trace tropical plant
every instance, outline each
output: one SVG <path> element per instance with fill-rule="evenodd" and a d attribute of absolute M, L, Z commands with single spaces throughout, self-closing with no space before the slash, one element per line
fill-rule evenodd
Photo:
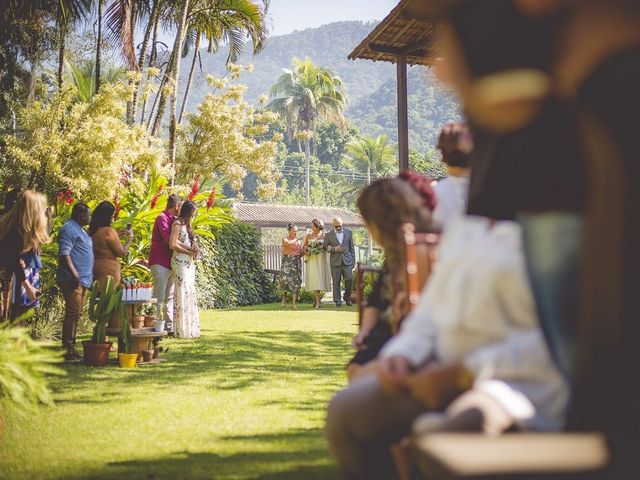
<path fill-rule="evenodd" d="M 88 103 L 99 90 L 98 86 L 99 82 L 108 83 L 116 83 L 125 79 L 125 70 L 121 67 L 110 66 L 107 70 L 101 73 L 98 72 L 97 63 L 94 61 L 83 61 L 85 62 L 74 63 L 66 62 L 66 76 L 67 82 L 73 90 L 78 101 Z M 99 81 L 99 74 L 101 79 Z"/>
<path fill-rule="evenodd" d="M 196 113 L 187 115 L 187 122 L 181 133 L 182 138 L 177 167 L 177 178 L 182 182 L 201 174 L 205 179 L 222 175 L 233 189 L 238 190 L 242 187 L 242 182 L 248 171 L 255 173 L 263 183 L 257 189 L 260 195 L 267 197 L 275 193 L 275 181 L 278 176 L 274 167 L 274 159 L 281 135 L 277 134 L 265 141 L 258 141 L 268 129 L 268 125 L 277 117 L 275 113 L 267 111 L 257 112 L 243 98 L 246 87 L 239 85 L 228 85 L 225 80 L 219 79 L 209 75 L 207 79 L 210 85 L 219 89 L 219 93 L 208 93 Z M 227 66 L 232 78 L 237 78 L 242 70 L 240 66 L 231 64 Z"/>
<path fill-rule="evenodd" d="M 133 342 L 131 330 L 129 320 L 128 314 L 128 310 L 127 306 L 125 302 L 120 302 L 120 315 L 122 320 L 122 324 L 121 337 L 123 345 L 124 353 L 129 354 L 131 353 L 132 346 Z"/>
<path fill-rule="evenodd" d="M 345 148 L 346 152 L 342 159 L 342 166 L 346 169 L 360 174 L 364 174 L 366 179 L 366 185 L 370 185 L 372 177 L 376 177 L 387 176 L 397 172 L 397 168 L 396 149 L 394 145 L 390 144 L 387 135 L 381 135 L 375 138 L 369 137 L 357 137 L 347 144 Z"/>
<path fill-rule="evenodd" d="M 306 160 L 305 171 L 305 196 L 309 204 L 309 174 L 311 151 L 311 141 L 315 136 L 316 121 L 321 118 L 342 125 L 344 121 L 343 113 L 347 103 L 346 91 L 341 79 L 330 70 L 326 68 L 314 65 L 309 57 L 302 60 L 294 58 L 292 70 L 284 69 L 285 72 L 270 89 L 271 100 L 266 107 L 284 116 L 286 120 L 288 131 L 293 134 L 298 141 L 304 143 Z"/>
<path fill-rule="evenodd" d="M 47 375 L 64 375 L 64 371 L 56 366 L 62 361 L 62 352 L 49 349 L 42 344 L 33 340 L 30 336 L 27 329 L 19 327 L 12 327 L 6 323 L 0 326 L 0 415 L 3 408 L 11 404 L 21 409 L 41 403 L 49 405 L 53 405 L 53 398 L 47 383 Z M 27 317 L 21 317 L 18 321 L 24 321 Z"/>
<path fill-rule="evenodd" d="M 104 84 L 99 94 L 95 95 L 86 103 L 76 102 L 74 91 L 67 89 L 57 92 L 48 103 L 37 102 L 17 110 L 17 116 L 21 129 L 19 135 L 9 134 L 0 136 L 0 141 L 4 142 L 6 151 L 6 167 L 10 168 L 15 178 L 22 178 L 24 186 L 44 191 L 52 198 L 62 189 L 70 188 L 85 199 L 98 199 L 111 198 L 124 175 L 144 174 L 150 170 L 159 169 L 164 156 L 161 140 L 147 137 L 145 129 L 139 126 L 128 126 L 124 120 L 125 103 L 128 96 L 127 84 Z"/>
<path fill-rule="evenodd" d="M 105 281 L 104 288 L 100 288 L 98 280 L 93 283 L 93 287 L 90 294 L 88 312 L 90 320 L 95 324 L 91 342 L 98 344 L 105 343 L 106 331 L 107 325 L 112 318 L 114 313 L 119 311 L 122 300 L 122 287 L 118 285 L 114 285 L 114 277 L 108 276 Z"/>

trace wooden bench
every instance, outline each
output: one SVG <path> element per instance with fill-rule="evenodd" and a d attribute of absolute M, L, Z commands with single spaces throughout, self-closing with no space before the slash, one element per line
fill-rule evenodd
<path fill-rule="evenodd" d="M 382 268 L 369 265 L 364 265 L 358 262 L 356 266 L 355 285 L 355 292 L 356 296 L 355 301 L 358 307 L 358 326 L 361 328 L 363 312 L 367 305 L 366 299 L 364 295 L 364 290 L 365 284 L 364 279 L 366 274 L 378 275 L 382 272 Z"/>
<path fill-rule="evenodd" d="M 511 433 L 495 436 L 472 433 L 434 433 L 420 435 L 412 439 L 416 462 L 421 472 L 429 479 L 481 479 L 546 480 L 606 478 L 604 471 L 610 461 L 609 453 L 604 435 L 597 433 Z"/>

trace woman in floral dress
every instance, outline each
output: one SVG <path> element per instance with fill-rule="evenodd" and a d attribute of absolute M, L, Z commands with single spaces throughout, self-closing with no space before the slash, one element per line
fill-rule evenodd
<path fill-rule="evenodd" d="M 195 338 L 200 336 L 199 316 L 196 299 L 195 278 L 195 259 L 198 255 L 199 251 L 196 243 L 191 225 L 191 221 L 196 213 L 196 205 L 190 201 L 186 201 L 182 205 L 179 215 L 172 224 L 170 240 L 169 244 L 173 251 L 172 262 L 172 272 L 175 285 L 174 302 L 174 329 L 176 337 L 183 338 Z"/>
<path fill-rule="evenodd" d="M 320 308 L 321 292 L 331 291 L 331 275 L 328 262 L 324 248 L 324 228 L 322 222 L 318 219 L 314 219 L 312 222 L 311 232 L 306 236 L 304 243 L 304 252 L 306 256 L 305 288 L 309 291 L 313 291 L 314 295 L 314 308 Z"/>
<path fill-rule="evenodd" d="M 287 293 L 291 293 L 293 309 L 297 308 L 296 303 L 302 281 L 301 264 L 302 246 L 300 241 L 297 236 L 298 228 L 291 222 L 288 226 L 288 236 L 282 239 L 282 257 L 281 270 L 282 276 L 281 280 L 282 286 L 282 306 L 286 305 L 287 297 Z"/>

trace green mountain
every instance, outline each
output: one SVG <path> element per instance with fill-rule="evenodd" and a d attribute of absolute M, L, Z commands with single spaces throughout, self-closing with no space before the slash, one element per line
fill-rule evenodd
<path fill-rule="evenodd" d="M 290 67 L 292 58 L 310 57 L 316 64 L 330 68 L 340 76 L 345 83 L 350 101 L 346 116 L 361 132 L 372 135 L 385 134 L 397 141 L 396 98 L 396 70 L 393 64 L 363 60 L 352 61 L 347 59 L 348 54 L 375 27 L 375 23 L 349 21 L 332 23 L 318 28 L 308 29 L 281 36 L 272 37 L 264 50 L 254 57 L 247 53 L 237 62 L 242 64 L 253 63 L 254 71 L 243 75 L 239 81 L 249 86 L 246 97 L 250 102 L 256 102 L 261 95 L 268 93 L 269 88 L 282 73 L 282 69 Z M 409 71 L 408 87 L 409 103 L 410 147 L 422 151 L 432 148 L 442 124 L 458 118 L 458 108 L 454 95 L 437 85 L 430 70 L 422 67 L 411 67 Z M 202 70 L 196 75 L 188 109 L 194 109 L 208 89 L 205 80 L 206 74 L 224 75 L 226 52 L 211 55 L 202 49 Z M 184 78 L 188 72 L 188 57 L 182 70 Z"/>

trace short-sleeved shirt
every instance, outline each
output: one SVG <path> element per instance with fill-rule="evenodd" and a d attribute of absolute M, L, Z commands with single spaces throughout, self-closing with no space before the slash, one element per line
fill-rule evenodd
<path fill-rule="evenodd" d="M 156 218 L 152 234 L 152 238 L 149 257 L 149 265 L 159 265 L 170 270 L 171 266 L 172 251 L 169 245 L 172 225 L 175 217 L 165 210 Z"/>
<path fill-rule="evenodd" d="M 59 257 L 70 256 L 72 262 L 79 276 L 81 285 L 86 288 L 90 288 L 93 280 L 93 268 L 94 258 L 92 240 L 88 233 L 73 219 L 65 223 L 59 232 L 58 238 L 59 248 Z M 73 279 L 63 262 L 60 262 L 56 274 L 56 280 L 59 282 L 65 282 Z"/>

